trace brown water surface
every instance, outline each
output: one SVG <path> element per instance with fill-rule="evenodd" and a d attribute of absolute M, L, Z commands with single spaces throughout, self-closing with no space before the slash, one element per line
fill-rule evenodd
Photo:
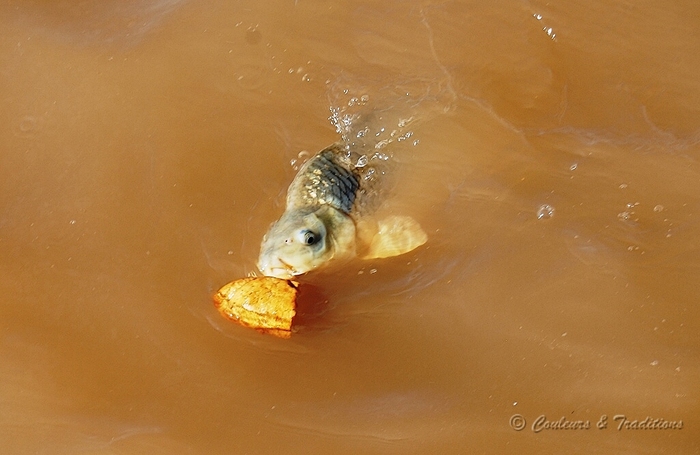
<path fill-rule="evenodd" d="M 650 2 L 376 1 L 355 2 L 178 0 L 6 1 L 0 7 L 0 446 L 6 454 L 527 453 L 700 453 L 700 290 L 700 5 L 695 1 Z M 262 235 L 283 210 L 284 194 L 304 151 L 312 153 L 339 139 L 330 115 L 346 138 L 369 150 L 377 143 L 388 157 L 380 213 L 401 213 L 418 219 L 430 237 L 427 245 L 402 257 L 345 264 L 306 277 L 329 301 L 319 314 L 305 320 L 290 340 L 282 340 L 231 324 L 217 314 L 210 297 L 219 286 L 253 271 Z M 615 415 L 683 422 L 680 429 L 619 429 Z M 548 421 L 589 422 L 590 429 L 542 429 L 533 423 L 543 414 Z M 596 427 L 605 415 L 608 428 Z"/>

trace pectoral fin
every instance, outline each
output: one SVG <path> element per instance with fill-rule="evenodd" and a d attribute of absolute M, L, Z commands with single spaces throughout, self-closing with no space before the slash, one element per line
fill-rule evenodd
<path fill-rule="evenodd" d="M 427 235 L 416 220 L 408 216 L 390 216 L 377 222 L 377 229 L 369 244 L 368 250 L 363 259 L 383 258 L 397 256 L 409 252 L 422 245 L 427 241 Z"/>

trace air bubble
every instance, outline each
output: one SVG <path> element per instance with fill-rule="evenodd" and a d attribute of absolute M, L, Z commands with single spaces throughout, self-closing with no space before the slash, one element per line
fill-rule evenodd
<path fill-rule="evenodd" d="M 366 166 L 368 162 L 368 157 L 365 155 L 361 155 L 358 160 L 355 166 L 360 168 Z"/>
<path fill-rule="evenodd" d="M 413 135 L 413 131 L 409 131 L 402 135 L 397 138 L 397 141 L 403 141 L 408 139 Z"/>
<path fill-rule="evenodd" d="M 553 217 L 555 210 L 553 206 L 546 204 L 542 204 L 544 205 L 540 206 L 537 212 L 537 219 L 548 219 Z"/>
<path fill-rule="evenodd" d="M 387 161 L 389 158 L 390 157 L 386 154 L 380 152 L 376 152 L 373 156 L 374 159 L 378 159 L 383 161 Z"/>
<path fill-rule="evenodd" d="M 349 100 L 347 104 L 351 107 L 357 105 L 366 105 L 369 100 L 369 96 L 367 95 L 363 95 L 359 97 L 353 97 Z"/>
<path fill-rule="evenodd" d="M 572 171 L 576 170 L 577 168 L 577 163 L 575 163 L 571 165 L 569 169 Z"/>
<path fill-rule="evenodd" d="M 653 209 L 654 212 L 660 212 L 664 210 L 664 206 L 662 205 L 656 205 Z"/>

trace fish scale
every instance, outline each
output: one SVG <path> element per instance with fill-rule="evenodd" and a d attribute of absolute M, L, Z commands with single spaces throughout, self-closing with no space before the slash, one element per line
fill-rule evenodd
<path fill-rule="evenodd" d="M 290 187 L 287 200 L 287 206 L 292 208 L 315 206 L 326 204 L 349 215 L 353 208 L 360 187 L 361 177 L 359 171 L 343 160 L 342 150 L 339 145 L 335 145 L 319 153 L 304 165 Z"/>

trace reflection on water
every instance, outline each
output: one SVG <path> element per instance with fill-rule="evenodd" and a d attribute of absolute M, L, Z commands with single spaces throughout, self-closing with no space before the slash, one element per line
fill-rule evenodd
<path fill-rule="evenodd" d="M 0 7 L 0 186 L 0 359 L 0 445 L 9 453 L 380 453 L 548 452 L 691 453 L 698 452 L 698 290 L 700 209 L 698 43 L 693 38 L 698 10 L 694 2 L 628 4 L 480 2 L 363 2 L 348 4 L 279 1 L 259 3 L 147 1 L 125 2 L 10 2 Z M 253 271 L 263 233 L 283 210 L 284 195 L 300 161 L 343 136 L 363 151 L 389 156 L 380 214 L 399 213 L 417 218 L 430 237 L 426 245 L 404 256 L 336 265 L 304 277 L 319 301 L 290 340 L 279 340 L 229 323 L 217 314 L 210 297 L 220 285 Z M 683 421 L 682 430 L 617 430 L 615 416 Z M 530 430 L 540 414 L 550 421 L 591 421 L 589 430 Z M 516 414 L 527 421 L 522 432 L 511 428 Z M 604 430 L 595 426 L 604 415 L 610 422 Z"/>

